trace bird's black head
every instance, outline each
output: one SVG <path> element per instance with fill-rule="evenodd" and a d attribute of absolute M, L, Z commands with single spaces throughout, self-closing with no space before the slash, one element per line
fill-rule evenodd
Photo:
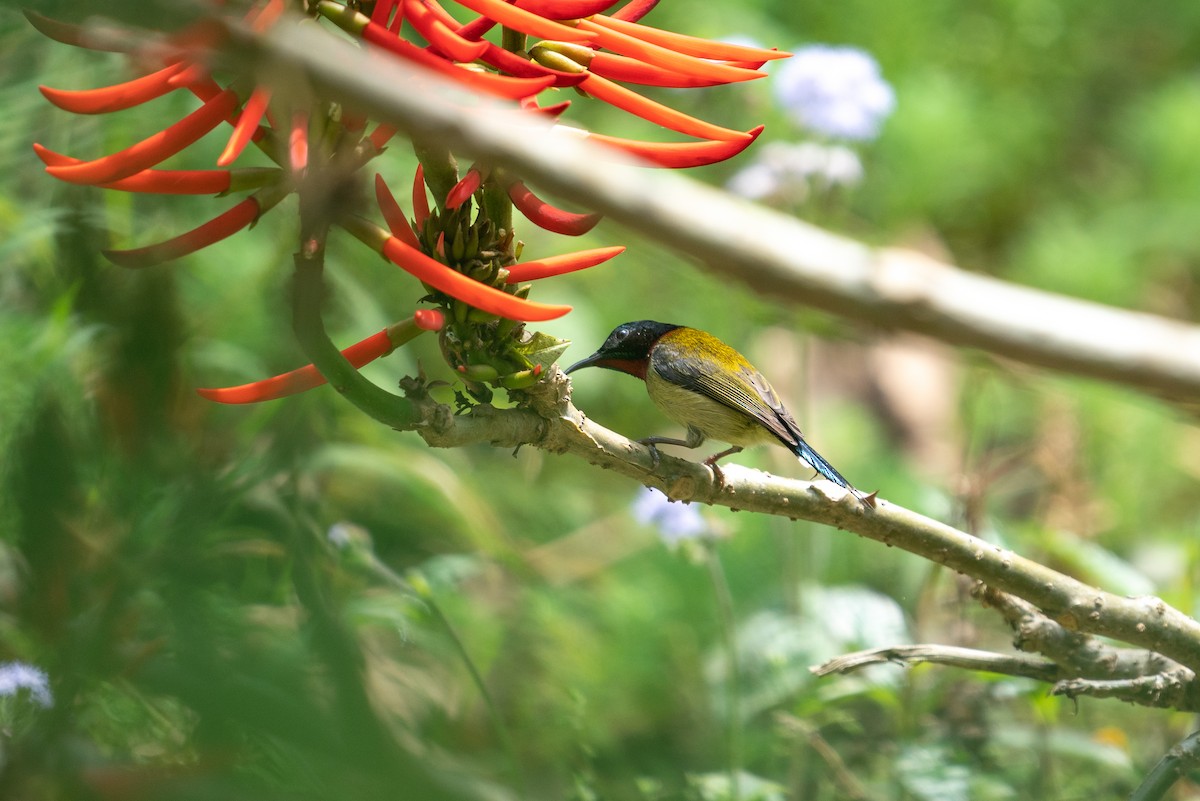
<path fill-rule="evenodd" d="M 665 334 L 681 326 L 647 320 L 623 323 L 613 330 L 600 348 L 593 354 L 567 368 L 566 373 L 589 366 L 597 366 L 628 373 L 644 379 L 649 350 Z"/>

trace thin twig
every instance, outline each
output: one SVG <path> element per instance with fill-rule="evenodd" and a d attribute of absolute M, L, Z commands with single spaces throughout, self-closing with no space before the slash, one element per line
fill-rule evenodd
<path fill-rule="evenodd" d="M 1074 699 L 1084 695 L 1097 698 L 1114 698 L 1143 706 L 1188 711 L 1200 711 L 1193 696 L 1194 674 L 1185 668 L 1181 668 L 1156 674 L 1116 680 L 1101 680 L 1077 678 L 1057 682 L 1051 693 Z"/>
<path fill-rule="evenodd" d="M 834 783 L 842 794 L 852 801 L 873 801 L 872 797 L 838 753 L 821 734 L 819 728 L 793 715 L 781 713 L 776 718 L 782 727 L 802 736 L 827 766 Z"/>
<path fill-rule="evenodd" d="M 1007 655 L 962 647 L 931 644 L 919 644 L 877 648 L 841 655 L 809 670 L 817 676 L 846 673 L 872 665 L 890 663 L 905 664 L 932 663 L 985 672 L 1036 679 L 1047 682 L 1057 681 L 1061 676 L 1061 669 L 1052 661 L 1011 654 Z"/>

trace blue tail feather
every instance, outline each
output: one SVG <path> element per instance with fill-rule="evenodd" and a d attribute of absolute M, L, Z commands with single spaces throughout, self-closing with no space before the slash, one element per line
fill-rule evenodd
<path fill-rule="evenodd" d="M 819 454 L 806 443 L 803 439 L 799 439 L 793 449 L 795 454 L 825 478 L 847 490 L 861 500 L 864 496 L 849 483 L 840 473 Z"/>

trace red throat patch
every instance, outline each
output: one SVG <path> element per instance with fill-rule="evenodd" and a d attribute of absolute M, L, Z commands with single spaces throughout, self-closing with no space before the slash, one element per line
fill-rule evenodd
<path fill-rule="evenodd" d="M 632 375 L 645 381 L 648 359 L 639 360 L 610 358 L 597 361 L 594 365 L 601 367 L 615 370 Z"/>

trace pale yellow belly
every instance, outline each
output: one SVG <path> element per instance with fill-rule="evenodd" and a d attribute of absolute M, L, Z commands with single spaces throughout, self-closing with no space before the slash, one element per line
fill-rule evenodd
<path fill-rule="evenodd" d="M 683 425 L 700 431 L 708 438 L 739 446 L 745 446 L 776 440 L 773 436 L 750 416 L 736 411 L 701 394 L 681 388 L 662 379 L 652 370 L 648 370 L 645 381 L 648 392 L 653 402 L 671 419 Z"/>

